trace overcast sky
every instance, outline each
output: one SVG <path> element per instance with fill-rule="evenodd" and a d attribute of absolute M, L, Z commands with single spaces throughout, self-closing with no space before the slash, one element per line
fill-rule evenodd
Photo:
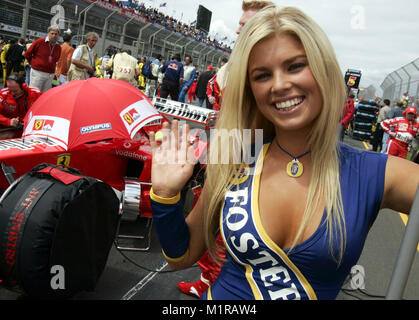
<path fill-rule="evenodd" d="M 348 68 L 362 70 L 361 87 L 367 87 L 373 84 L 378 90 L 377 94 L 381 93 L 380 85 L 388 74 L 419 57 L 419 0 L 354 0 L 350 1 L 338 0 L 273 0 L 277 5 L 298 7 L 315 20 L 325 31 L 329 37 L 334 47 L 343 73 Z M 235 33 L 241 13 L 241 0 L 200 0 L 196 1 L 188 0 L 144 0 L 145 4 L 157 7 L 162 3 L 167 2 L 167 7 L 159 9 L 187 23 L 196 20 L 198 6 L 201 4 L 212 12 L 210 35 L 216 35 L 221 39 L 226 35 L 232 41 L 236 39 Z"/>

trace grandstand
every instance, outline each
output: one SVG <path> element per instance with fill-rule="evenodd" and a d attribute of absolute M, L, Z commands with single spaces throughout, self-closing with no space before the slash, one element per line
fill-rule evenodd
<path fill-rule="evenodd" d="M 166 16 L 152 8 L 146 8 L 141 5 L 132 5 L 132 1 L 97 0 L 1 0 L 0 15 L 0 35 L 7 38 L 45 37 L 47 28 L 52 24 L 58 24 L 62 31 L 71 30 L 73 37 L 73 44 L 80 44 L 83 40 L 83 35 L 90 31 L 98 32 L 100 38 L 94 50 L 101 56 L 109 46 L 130 49 L 135 57 L 145 56 L 150 57 L 160 53 L 164 59 L 169 59 L 170 55 L 176 52 L 180 52 L 183 58 L 187 53 L 192 56 L 195 66 L 202 70 L 209 64 L 217 66 L 222 58 L 230 55 L 231 49 L 224 45 L 211 40 L 194 28 Z"/>

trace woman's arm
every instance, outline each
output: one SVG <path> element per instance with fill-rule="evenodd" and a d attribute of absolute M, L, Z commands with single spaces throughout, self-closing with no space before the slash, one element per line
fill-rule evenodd
<path fill-rule="evenodd" d="M 205 187 L 199 198 L 195 206 L 186 218 L 186 222 L 189 230 L 189 245 L 187 253 L 182 260 L 176 262 L 168 260 L 168 263 L 171 268 L 177 270 L 181 270 L 190 267 L 200 259 L 207 249 L 205 244 L 203 224 L 204 218 Z"/>
<path fill-rule="evenodd" d="M 386 168 L 384 192 L 381 208 L 388 208 L 402 213 L 409 214 L 419 183 L 419 165 L 407 160 L 398 157 L 390 156 L 389 155 Z"/>
<path fill-rule="evenodd" d="M 194 147 L 189 141 L 189 128 L 186 124 L 179 136 L 178 121 L 174 120 L 170 131 L 168 123 L 163 123 L 163 140 L 160 146 L 156 142 L 154 133 L 150 133 L 150 142 L 152 150 L 152 190 L 151 199 L 153 218 L 162 248 L 169 265 L 174 269 L 184 269 L 194 264 L 205 253 L 205 244 L 203 232 L 203 224 L 204 202 L 206 191 L 205 187 L 197 203 L 185 221 L 181 204 L 179 198 L 180 192 L 192 175 L 196 160 L 194 156 Z"/>

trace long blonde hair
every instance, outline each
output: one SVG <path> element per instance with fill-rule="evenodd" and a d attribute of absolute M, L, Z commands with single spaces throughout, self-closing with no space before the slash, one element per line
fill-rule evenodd
<path fill-rule="evenodd" d="M 308 141 L 311 152 L 312 170 L 306 206 L 301 225 L 294 239 L 292 247 L 296 245 L 316 208 L 321 203 L 325 203 L 327 218 L 327 228 L 329 232 L 329 242 L 331 253 L 333 253 L 333 238 L 340 237 L 339 261 L 341 261 L 345 246 L 346 232 L 339 177 L 339 163 L 337 143 L 337 130 L 345 100 L 345 87 L 343 77 L 333 49 L 325 33 L 314 21 L 298 9 L 289 7 L 281 8 L 270 6 L 259 12 L 248 21 L 240 34 L 233 50 L 227 67 L 228 79 L 216 128 L 238 132 L 233 138 L 235 146 L 243 144 L 239 133 L 244 129 L 264 129 L 264 138 L 273 137 L 275 127 L 259 111 L 249 85 L 247 71 L 249 56 L 254 45 L 263 39 L 276 34 L 287 33 L 298 38 L 305 49 L 310 68 L 320 88 L 323 98 L 323 108 L 315 121 Z M 206 184 L 207 194 L 204 224 L 205 240 L 211 255 L 217 259 L 215 241 L 216 234 L 219 230 L 219 215 L 225 194 L 233 185 L 231 178 L 241 166 L 231 161 L 229 164 L 208 164 Z M 209 154 L 218 153 L 220 144 L 215 143 L 210 146 Z M 229 148 L 230 154 L 233 148 L 230 144 Z M 242 149 L 243 154 L 248 151 Z"/>

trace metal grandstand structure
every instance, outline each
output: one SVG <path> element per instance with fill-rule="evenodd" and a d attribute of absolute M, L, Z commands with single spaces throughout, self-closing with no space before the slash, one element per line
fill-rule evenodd
<path fill-rule="evenodd" d="M 111 46 L 130 49 L 133 56 L 138 57 L 142 56 L 151 57 L 161 53 L 164 59 L 169 59 L 170 55 L 176 52 L 181 53 L 182 59 L 187 54 L 193 57 L 194 65 L 204 71 L 207 64 L 218 66 L 223 57 L 228 57 L 229 51 L 222 48 L 213 46 L 205 42 L 197 40 L 191 36 L 176 31 L 156 22 L 152 22 L 143 16 L 122 9 L 109 1 L 83 0 L 0 0 L 0 35 L 11 38 L 39 37 L 46 36 L 47 29 L 52 21 L 56 21 L 62 31 L 71 30 L 74 44 L 82 43 L 84 35 L 91 30 L 98 33 L 100 37 L 95 49 L 98 55 L 103 55 L 106 49 Z M 57 18 L 58 12 L 52 8 L 57 5 L 62 6 L 65 11 Z"/>

